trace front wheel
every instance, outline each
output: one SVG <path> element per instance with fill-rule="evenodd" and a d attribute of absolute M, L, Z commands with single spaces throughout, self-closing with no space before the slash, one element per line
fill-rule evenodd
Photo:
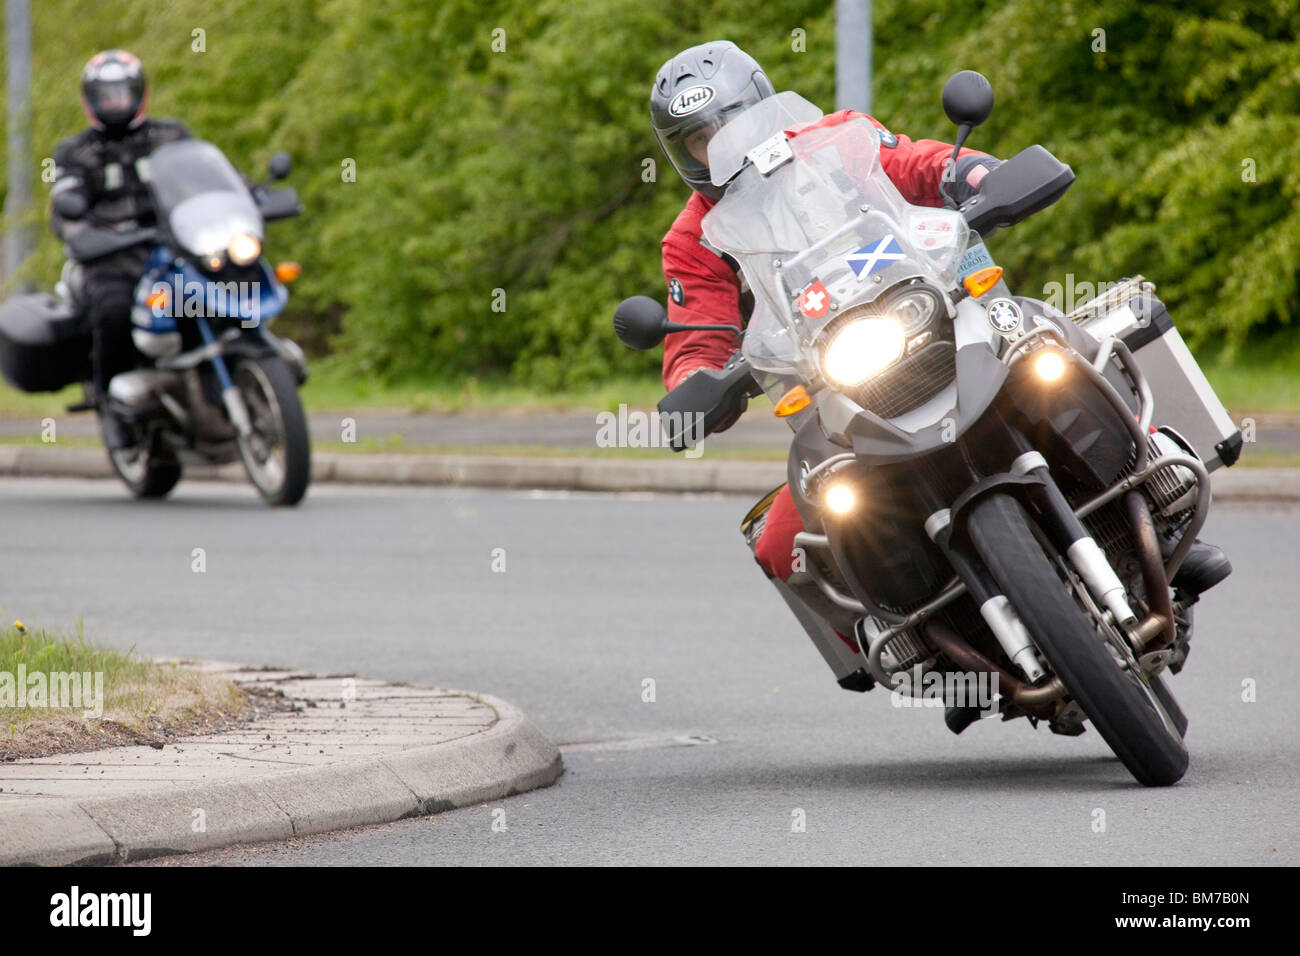
<path fill-rule="evenodd" d="M 1132 656 L 1117 649 L 1102 637 L 1090 615 L 1079 605 L 1068 583 L 1057 573 L 1051 556 L 1035 536 L 1031 522 L 1020 501 L 1003 494 L 991 494 L 973 507 L 967 526 L 976 551 L 1017 612 L 1048 663 L 1121 761 L 1137 780 L 1147 786 L 1168 786 L 1178 781 L 1187 769 L 1189 757 L 1178 728 Z"/>
<path fill-rule="evenodd" d="M 232 378 L 249 413 L 251 432 L 238 440 L 239 450 L 249 477 L 266 502 L 274 506 L 292 506 L 300 502 L 305 495 L 310 477 L 310 445 L 307 424 L 293 375 L 282 360 L 272 355 L 256 358 L 242 358 L 233 365 Z"/>

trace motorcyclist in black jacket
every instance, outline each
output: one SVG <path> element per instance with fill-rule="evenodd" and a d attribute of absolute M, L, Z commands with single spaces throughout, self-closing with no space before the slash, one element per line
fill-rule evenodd
<path fill-rule="evenodd" d="M 180 121 L 147 119 L 148 85 L 140 60 L 124 50 L 106 50 L 95 55 L 85 66 L 81 79 L 82 104 L 92 127 L 59 143 L 55 151 L 55 178 L 50 199 L 72 192 L 80 193 L 89 212 L 83 217 L 68 220 L 52 210 L 52 230 L 64 242 L 84 229 L 97 228 L 131 231 L 155 225 L 155 217 L 148 181 L 148 155 L 160 145 L 190 137 L 190 132 Z M 86 316 L 93 333 L 95 391 L 106 444 L 114 450 L 131 444 L 125 426 L 108 408 L 107 387 L 114 374 L 134 368 L 139 358 L 131 337 L 130 315 L 134 289 L 149 255 L 149 245 L 142 244 L 83 264 Z"/>

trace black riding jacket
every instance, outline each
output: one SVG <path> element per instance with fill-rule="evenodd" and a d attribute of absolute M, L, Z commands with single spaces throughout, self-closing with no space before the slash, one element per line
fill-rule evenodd
<path fill-rule="evenodd" d="M 83 219 L 65 220 L 52 210 L 51 227 L 57 237 L 64 240 L 84 228 L 99 227 L 145 228 L 155 224 L 153 204 L 148 184 L 148 155 L 165 143 L 191 138 L 191 133 L 183 123 L 171 119 L 147 120 L 120 136 L 113 136 L 93 127 L 60 142 L 55 151 L 55 179 L 51 192 L 51 200 L 68 191 L 81 192 L 87 203 L 90 213 Z"/>

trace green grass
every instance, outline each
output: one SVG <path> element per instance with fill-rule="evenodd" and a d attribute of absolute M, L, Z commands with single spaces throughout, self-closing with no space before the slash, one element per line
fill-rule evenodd
<path fill-rule="evenodd" d="M 668 459 L 676 456 L 668 448 L 655 448 L 533 445 L 527 444 L 423 444 L 406 441 L 400 434 L 394 433 L 381 438 L 370 437 L 351 442 L 314 440 L 311 444 L 314 450 L 320 452 L 355 454 L 391 453 L 554 458 L 623 458 Z M 715 460 L 785 460 L 788 449 L 766 446 L 731 446 L 721 449 L 707 442 L 702 457 Z M 15 435 L 0 435 L 0 446 L 48 446 L 36 436 Z M 59 438 L 57 447 L 102 447 L 102 442 L 98 438 L 84 437 Z"/>
<path fill-rule="evenodd" d="M 53 444 L 59 447 L 102 447 L 102 441 L 96 437 L 81 436 L 61 437 L 54 443 L 43 442 L 38 435 L 0 435 L 0 445 L 48 445 Z"/>
<path fill-rule="evenodd" d="M 40 751 L 46 746 L 32 743 L 33 737 L 80 737 L 94 741 L 100 724 L 85 722 L 83 708 L 91 707 L 96 687 L 102 688 L 103 720 L 134 731 L 150 724 L 182 723 L 210 711 L 227 713 L 243 708 L 243 694 L 235 685 L 192 669 L 141 659 L 134 649 L 121 651 L 87 642 L 79 627 L 71 638 L 28 627 L 17 621 L 0 628 L 0 669 L 15 696 L 11 703 L 0 696 L 0 752 L 34 746 Z M 90 686 L 83 688 L 83 707 L 54 707 L 52 676 L 57 673 L 102 675 L 102 680 L 92 675 Z M 16 685 L 20 664 L 27 675 L 46 674 L 47 706 L 18 706 Z"/>
<path fill-rule="evenodd" d="M 494 456 L 503 457 L 669 460 L 681 456 L 663 448 L 632 448 L 620 447 L 602 448 L 594 446 L 566 447 L 542 445 L 478 444 L 419 444 L 406 441 L 401 435 L 394 433 L 382 438 L 364 438 L 354 443 L 313 440 L 313 449 L 318 452 L 353 454 L 413 454 Z M 739 446 L 717 447 L 706 442 L 705 450 L 699 460 L 728 461 L 784 461 L 789 453 L 786 448 L 766 446 Z M 1246 448 L 1237 467 L 1300 468 L 1300 453 L 1276 451 L 1252 445 Z M 0 445 L 44 445 L 38 438 L 30 436 L 0 436 Z M 100 440 L 91 438 L 60 439 L 59 446 L 100 447 Z"/>
<path fill-rule="evenodd" d="M 76 636 L 69 638 L 52 635 L 42 630 L 29 630 L 18 621 L 0 631 L 0 673 L 17 676 L 19 665 L 24 665 L 27 674 L 76 673 L 103 674 L 104 714 L 126 712 L 137 719 L 146 718 L 156 711 L 163 692 L 177 682 L 172 668 L 162 668 L 137 656 L 133 650 L 123 652 L 87 643 L 79 627 Z M 34 723 L 65 718 L 69 715 L 54 708 L 4 706 L 0 703 L 0 730 L 12 734 Z"/>
<path fill-rule="evenodd" d="M 1199 358 L 1202 368 L 1224 405 L 1235 415 L 1245 413 L 1300 414 L 1300 336 L 1293 330 L 1277 333 L 1249 344 L 1229 360 L 1218 355 L 1203 353 Z"/>
<path fill-rule="evenodd" d="M 30 416 L 60 416 L 65 413 L 67 407 L 80 401 L 82 396 L 80 386 L 72 386 L 59 392 L 51 393 L 23 393 L 0 381 L 0 415 L 11 417 Z"/>
<path fill-rule="evenodd" d="M 1300 364 L 1292 367 L 1263 364 L 1234 364 L 1230 365 L 1209 365 L 1203 370 L 1226 408 L 1236 416 L 1240 413 L 1265 413 L 1281 415 L 1300 415 Z"/>
<path fill-rule="evenodd" d="M 1292 452 L 1281 452 L 1266 448 L 1259 448 L 1253 445 L 1247 445 L 1243 451 L 1242 455 L 1235 468 L 1300 468 L 1300 453 Z"/>
<path fill-rule="evenodd" d="M 302 394 L 305 406 L 311 411 L 342 411 L 362 409 L 386 409 L 420 413 L 479 411 L 521 412 L 574 409 L 616 410 L 621 403 L 636 407 L 652 407 L 664 393 L 659 378 L 618 379 L 586 388 L 541 392 L 536 389 L 522 387 L 504 379 L 416 380 L 390 383 L 369 381 L 353 373 L 344 372 L 327 359 L 314 364 Z"/>
<path fill-rule="evenodd" d="M 123 652 L 94 645 L 86 641 L 79 628 L 73 638 L 56 637 L 42 630 L 29 630 L 19 621 L 0 630 L 0 672 L 15 673 L 19 664 L 25 664 L 27 671 L 104 672 L 106 684 L 146 681 L 156 666 L 135 656 L 134 650 Z M 6 711 L 0 709 L 0 715 L 7 715 Z"/>
<path fill-rule="evenodd" d="M 470 379 L 446 383 L 417 381 L 386 384 L 370 383 L 327 367 L 314 370 L 302 393 L 308 410 L 391 409 L 414 412 L 448 412 L 481 411 L 520 412 L 573 409 L 616 410 L 621 402 L 635 408 L 651 408 L 664 393 L 659 378 L 618 380 L 588 388 L 541 393 L 506 382 Z M 1300 415 L 1300 348 L 1278 349 L 1276 345 L 1264 344 L 1250 349 L 1231 362 L 1212 359 L 1203 363 L 1204 371 L 1226 406 L 1233 411 Z M 4 409 L 4 396 L 0 394 L 0 410 Z"/>

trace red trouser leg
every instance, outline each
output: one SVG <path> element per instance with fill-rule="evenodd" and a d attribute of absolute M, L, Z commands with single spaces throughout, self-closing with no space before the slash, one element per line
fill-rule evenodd
<path fill-rule="evenodd" d="M 771 505 L 765 520 L 764 526 L 755 548 L 756 557 L 762 567 L 770 574 L 784 581 L 790 577 L 794 570 L 795 548 L 794 540 L 797 533 L 804 530 L 801 518 L 795 506 L 788 485 L 783 487 Z"/>
<path fill-rule="evenodd" d="M 760 564 L 768 573 L 785 582 L 793 574 L 795 559 L 795 537 L 804 527 L 787 485 L 782 488 L 770 507 L 761 533 L 755 547 L 755 554 Z M 854 652 L 860 651 L 857 642 L 836 629 L 837 636 Z"/>

